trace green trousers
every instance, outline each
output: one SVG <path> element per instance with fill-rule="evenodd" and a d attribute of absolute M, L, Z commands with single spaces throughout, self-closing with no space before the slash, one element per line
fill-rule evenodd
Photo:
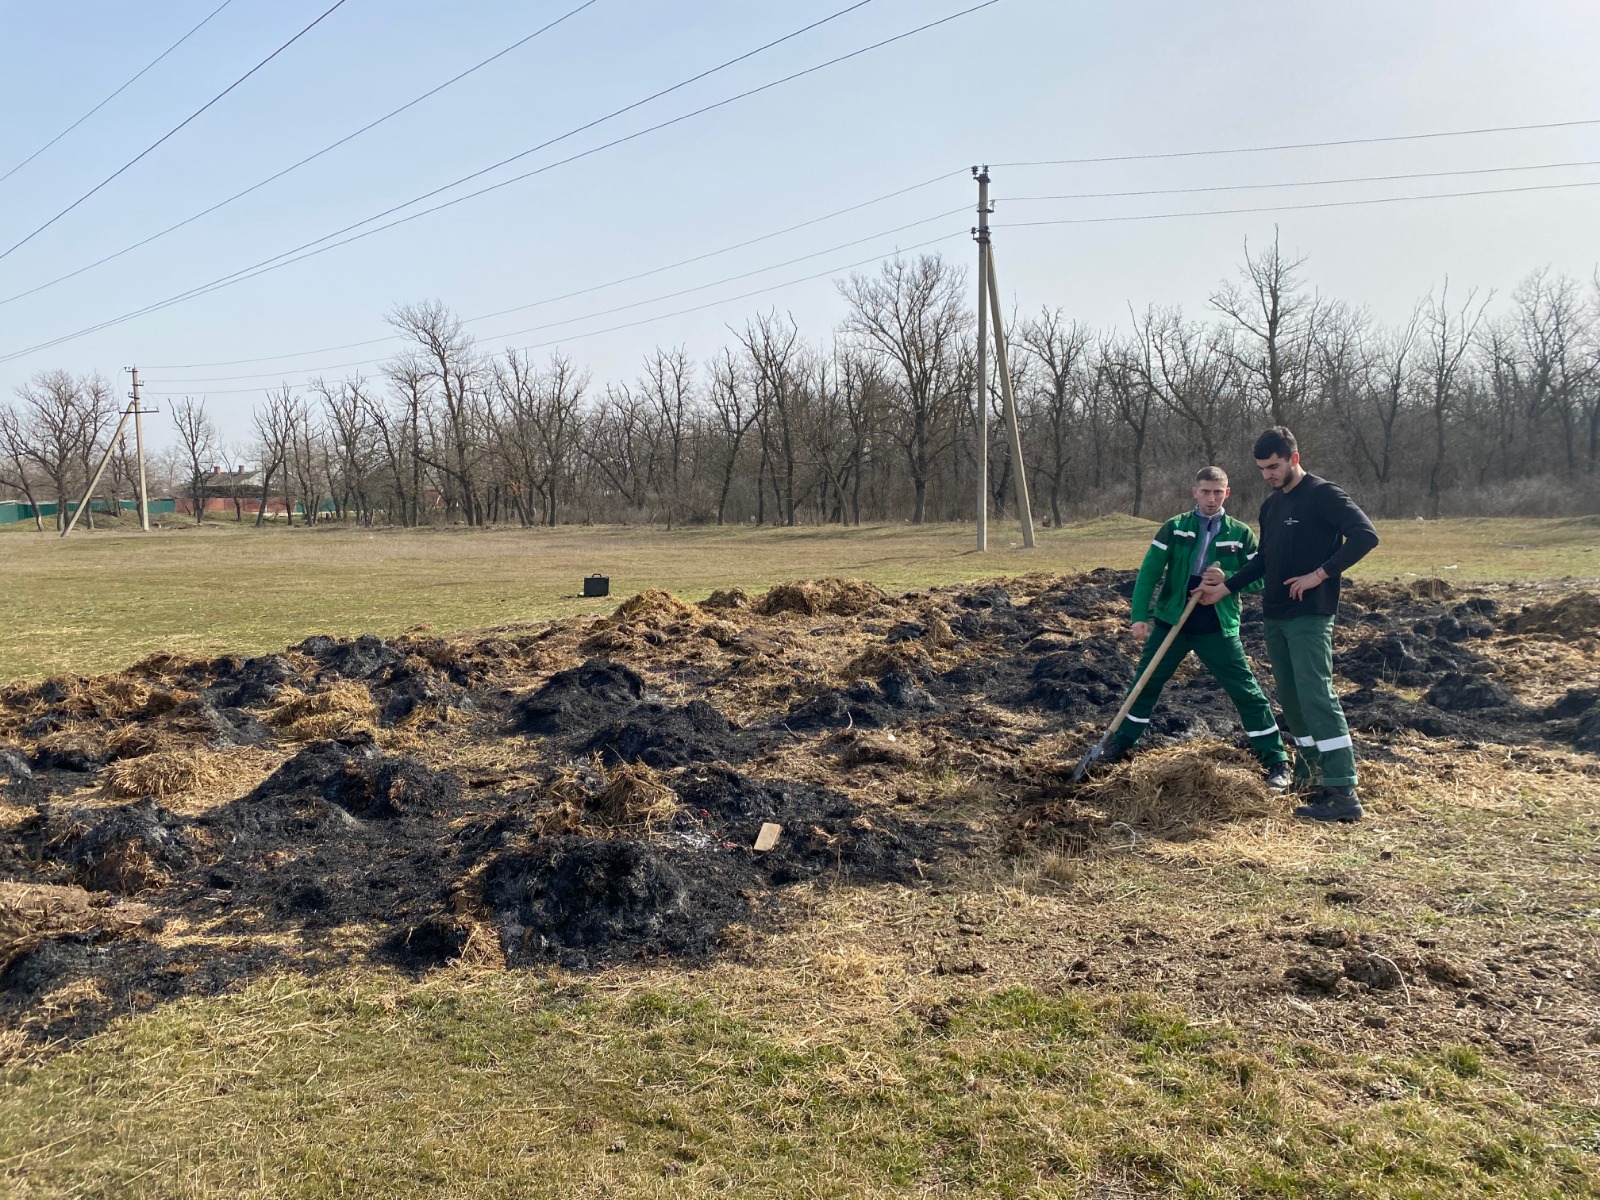
<path fill-rule="evenodd" d="M 1193 652 L 1228 694 L 1239 714 L 1254 753 L 1265 766 L 1273 766 L 1289 760 L 1270 705 L 1255 678 L 1240 639 L 1219 632 L 1194 635 L 1178 634 L 1113 737 L 1126 746 L 1134 746 L 1147 728 L 1163 687 L 1189 653 Z M 1171 627 L 1159 621 L 1152 623 L 1152 632 L 1147 640 L 1134 679 L 1143 673 Z"/>
<path fill-rule="evenodd" d="M 1309 782 L 1332 786 L 1355 786 L 1357 779 L 1351 736 L 1338 698 L 1334 690 L 1331 646 L 1332 616 L 1307 615 L 1287 620 L 1265 620 L 1265 641 L 1287 730 L 1293 738 L 1302 765 L 1295 773 Z"/>

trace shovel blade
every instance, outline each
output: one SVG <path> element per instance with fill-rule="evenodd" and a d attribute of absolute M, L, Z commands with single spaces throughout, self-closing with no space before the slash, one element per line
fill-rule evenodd
<path fill-rule="evenodd" d="M 1103 737 L 1089 748 L 1078 762 L 1070 779 L 1071 784 L 1080 783 L 1086 776 L 1088 772 L 1095 762 L 1103 756 L 1107 739 Z"/>

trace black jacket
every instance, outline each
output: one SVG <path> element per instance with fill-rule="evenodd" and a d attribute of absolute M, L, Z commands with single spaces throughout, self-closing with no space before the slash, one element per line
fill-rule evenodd
<path fill-rule="evenodd" d="M 1235 592 L 1264 577 L 1263 614 L 1268 619 L 1286 619 L 1307 615 L 1333 616 L 1337 607 L 1341 574 L 1378 545 L 1378 536 L 1370 520 L 1340 487 L 1307 472 L 1289 492 L 1273 491 L 1260 509 L 1260 553 L 1228 581 L 1229 590 Z M 1320 566 L 1330 577 L 1295 601 L 1290 599 L 1285 580 L 1316 571 Z"/>

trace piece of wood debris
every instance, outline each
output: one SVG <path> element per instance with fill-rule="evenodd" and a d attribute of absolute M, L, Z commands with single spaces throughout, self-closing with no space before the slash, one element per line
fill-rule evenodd
<path fill-rule="evenodd" d="M 772 850 L 777 844 L 782 832 L 782 825 L 770 822 L 764 822 L 760 828 L 753 847 L 754 851 L 760 853 Z"/>

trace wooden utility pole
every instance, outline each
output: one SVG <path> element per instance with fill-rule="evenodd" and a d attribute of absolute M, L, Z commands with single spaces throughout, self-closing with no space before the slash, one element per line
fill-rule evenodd
<path fill-rule="evenodd" d="M 146 467 L 142 433 L 142 412 L 140 396 L 140 383 L 137 366 L 129 368 L 132 380 L 132 400 L 138 469 L 138 507 L 141 529 L 147 533 L 150 529 Z"/>
<path fill-rule="evenodd" d="M 988 220 L 992 210 L 987 189 L 991 180 L 986 166 L 971 168 L 979 189 L 978 224 L 972 231 L 978 246 L 977 388 L 978 392 L 978 466 L 977 551 L 987 551 L 987 520 L 988 498 L 987 358 L 988 324 L 992 322 L 996 365 L 1008 433 L 1018 508 L 1025 548 L 1035 548 L 1036 542 L 1022 452 L 1019 418 L 1012 387 L 991 235 Z"/>
<path fill-rule="evenodd" d="M 971 168 L 978 187 L 977 225 L 972 232 L 978 248 L 977 289 L 976 418 L 978 439 L 977 460 L 977 494 L 976 547 L 979 552 L 987 552 L 988 471 L 987 380 L 988 260 L 989 242 L 988 216 L 990 211 L 988 200 L 989 174 L 986 166 Z"/>

